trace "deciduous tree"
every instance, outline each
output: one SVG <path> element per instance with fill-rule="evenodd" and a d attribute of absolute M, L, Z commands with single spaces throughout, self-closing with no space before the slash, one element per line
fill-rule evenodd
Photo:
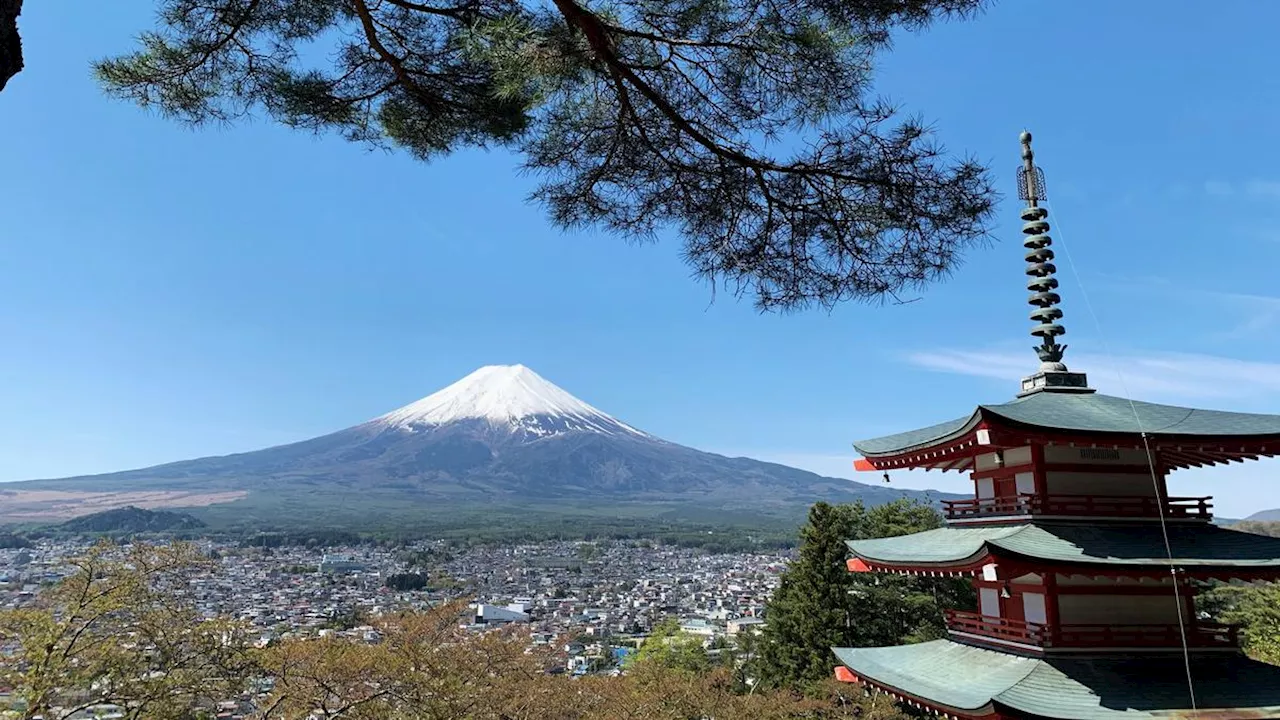
<path fill-rule="evenodd" d="M 644 661 L 631 666 L 623 676 L 571 679 L 546 672 L 555 662 L 548 649 L 530 650 L 527 634 L 517 630 L 470 632 L 459 623 L 465 604 L 453 603 L 424 612 L 389 613 L 373 620 L 382 641 L 371 644 L 349 636 L 293 637 L 256 652 L 246 647 L 240 627 L 228 620 L 201 620 L 184 599 L 191 574 L 202 572 L 203 558 L 189 546 L 120 548 L 104 544 L 72 562 L 76 572 L 41 596 L 38 607 L 0 614 L 0 645 L 17 644 L 17 654 L 0 654 L 0 685 L 14 686 L 22 718 L 67 718 L 97 704 L 118 704 L 129 718 L 186 719 L 200 717 L 218 700 L 236 697 L 266 678 L 273 684 L 267 696 L 254 696 L 256 720 L 299 720 L 320 715 L 331 720 L 683 720 L 690 718 L 751 718 L 755 720 L 903 720 L 904 716 L 887 697 L 865 698 L 853 688 L 832 682 L 820 684 L 807 697 L 789 691 L 740 693 L 728 668 L 689 667 L 683 662 Z M 663 643 L 654 647 L 660 657 L 670 645 Z"/>
<path fill-rule="evenodd" d="M 462 629 L 460 619 L 466 604 L 453 603 L 421 613 L 406 613 L 384 616 L 373 621 L 382 638 L 378 644 L 366 644 L 347 638 L 335 637 L 294 639 L 269 648 L 262 656 L 262 672 L 275 680 L 274 694 L 262 704 L 261 718 L 296 718 L 319 708 L 325 717 L 358 720 L 385 720 L 397 718 L 497 718 L 497 709 L 525 702 L 529 682 L 543 676 L 546 666 L 543 656 L 526 652 L 528 638 L 519 633 L 499 631 L 476 634 Z"/>
<path fill-rule="evenodd" d="M 1268 584 L 1263 586 L 1249 587 L 1220 586 L 1197 598 L 1197 607 L 1208 612 L 1219 622 L 1241 625 L 1241 644 L 1250 657 L 1268 663 L 1280 665 L 1280 584 Z"/>
<path fill-rule="evenodd" d="M 41 595 L 36 607 L 0 612 L 0 646 L 15 645 L 15 655 L 0 654 L 0 685 L 12 686 L 24 718 L 67 718 L 93 705 L 119 705 L 130 719 L 143 718 L 163 720 L 189 717 L 202 700 L 234 696 L 241 690 L 253 667 L 242 628 L 231 620 L 204 620 L 183 594 L 189 577 L 203 567 L 206 560 L 190 545 L 159 546 L 137 545 L 124 550 L 105 542 L 70 562 L 73 573 Z"/>
<path fill-rule="evenodd" d="M 670 670 L 695 673 L 701 673 L 709 671 L 712 665 L 701 638 L 683 631 L 675 619 L 669 618 L 656 625 L 635 653 L 627 659 L 627 668 L 633 670 L 649 665 L 656 665 Z"/>
<path fill-rule="evenodd" d="M 923 121 L 900 117 L 892 104 L 872 92 L 873 63 L 898 32 L 922 30 L 939 19 L 969 17 L 985 0 L 536 0 L 160 0 L 158 28 L 142 34 L 137 52 L 97 63 L 97 73 L 110 92 L 190 123 L 233 120 L 257 108 L 292 128 L 335 132 L 357 142 L 402 147 L 424 161 L 468 147 L 512 147 L 541 182 L 534 193 L 560 227 L 590 225 L 642 240 L 665 228 L 683 235 L 686 260 L 700 276 L 753 297 L 762 309 L 787 309 L 851 299 L 876 300 L 937 279 L 955 267 L 964 249 L 985 237 L 994 197 L 985 169 L 975 162 L 946 156 Z M 359 196 L 370 213 L 378 206 L 366 187 Z"/>

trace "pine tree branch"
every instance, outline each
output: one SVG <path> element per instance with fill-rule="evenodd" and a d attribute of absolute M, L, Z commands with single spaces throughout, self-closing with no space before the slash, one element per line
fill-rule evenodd
<path fill-rule="evenodd" d="M 20 72 L 24 67 L 24 62 L 22 50 L 22 43 L 17 24 L 17 20 L 22 10 L 23 0 L 0 0 L 0 92 L 6 87 L 8 81 Z"/>

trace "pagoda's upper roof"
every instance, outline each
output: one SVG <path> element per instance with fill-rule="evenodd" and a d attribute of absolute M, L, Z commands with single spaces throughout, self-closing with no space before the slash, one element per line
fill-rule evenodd
<path fill-rule="evenodd" d="M 996 419 L 1035 429 L 1058 432 L 1140 434 L 1171 436 L 1193 440 L 1210 440 L 1216 438 L 1280 438 L 1280 415 L 1255 414 L 1196 409 L 1136 401 L 1095 393 L 1038 392 L 1002 404 L 982 405 L 968 416 L 917 430 L 856 442 L 854 447 L 866 457 L 895 455 L 944 443 L 962 436 L 974 429 L 982 419 Z"/>
<path fill-rule="evenodd" d="M 1023 657 L 943 640 L 910 645 L 874 648 L 834 648 L 837 658 L 858 677 L 891 692 L 927 702 L 944 711 L 972 715 L 1016 711 L 1031 717 L 1070 720 L 1132 720 L 1177 717 L 1223 720 L 1280 716 L 1280 668 L 1233 655 L 1198 658 L 1192 668 L 1197 713 L 1193 712 L 1182 655 L 1087 659 L 1046 659 Z"/>
<path fill-rule="evenodd" d="M 989 556 L 1082 566 L 1169 567 L 1169 555 L 1159 528 L 1149 523 L 1123 523 L 1092 525 L 1042 522 L 1011 525 L 941 528 L 903 536 L 846 542 L 853 555 L 873 567 L 936 570 L 969 568 L 988 562 Z M 1191 525 L 1170 525 L 1167 529 L 1173 564 L 1189 571 L 1235 570 L 1240 571 L 1280 570 L 1280 539 L 1201 524 Z"/>

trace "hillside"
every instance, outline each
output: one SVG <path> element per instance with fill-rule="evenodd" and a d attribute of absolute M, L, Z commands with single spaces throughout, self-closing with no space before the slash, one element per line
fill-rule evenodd
<path fill-rule="evenodd" d="M 1244 520 L 1227 525 L 1229 529 L 1272 537 L 1280 537 L 1280 521 Z"/>
<path fill-rule="evenodd" d="M 169 532 L 180 530 L 191 530 L 204 527 L 204 523 L 188 514 L 169 511 L 153 511 L 129 506 L 109 510 L 78 517 L 58 525 L 58 529 L 70 532 L 110 533 Z"/>

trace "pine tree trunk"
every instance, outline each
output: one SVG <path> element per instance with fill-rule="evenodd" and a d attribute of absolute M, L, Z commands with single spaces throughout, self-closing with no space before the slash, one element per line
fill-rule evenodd
<path fill-rule="evenodd" d="M 21 12 L 23 0 L 0 0 L 0 90 L 4 89 L 9 79 L 23 69 L 22 47 L 17 25 L 17 19 Z"/>

